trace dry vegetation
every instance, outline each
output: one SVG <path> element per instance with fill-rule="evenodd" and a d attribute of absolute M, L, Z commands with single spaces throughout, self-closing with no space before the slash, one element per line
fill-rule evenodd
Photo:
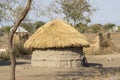
<path fill-rule="evenodd" d="M 111 33 L 111 39 L 110 37 L 111 42 L 110 40 L 110 46 L 101 50 L 102 51 L 93 51 L 94 47 L 93 46 L 88 49 L 85 49 L 85 53 L 87 54 L 91 54 L 94 55 L 92 54 L 98 55 L 111 54 L 116 53 L 120 53 L 120 44 L 119 46 L 120 40 L 119 41 L 120 37 L 120 33 Z M 85 34 L 85 35 L 88 39 L 88 40 L 91 44 L 92 42 L 99 34 L 94 33 L 90 34 L 92 33 L 87 34 L 89 33 Z M 105 36 L 107 33 L 104 33 Z"/>
<path fill-rule="evenodd" d="M 90 67 L 86 68 L 76 68 L 72 69 L 68 68 L 47 68 L 35 67 L 31 66 L 30 61 L 31 60 L 17 60 L 17 65 L 16 74 L 17 80 L 120 80 L 120 53 L 120 44 L 119 46 L 120 40 L 120 33 L 112 33 L 111 37 L 113 44 L 112 48 L 114 48 L 113 50 L 114 54 L 100 55 L 86 55 L 86 56 L 88 60 L 88 64 L 89 62 Z M 10 72 L 9 65 L 9 61 L 0 61 L 0 80 L 9 80 L 9 70 Z M 8 39 L 6 35 L 2 37 L 0 37 L 0 48 L 7 48 L 7 39 Z M 85 34 L 89 41 L 91 42 L 98 34 Z M 108 50 L 107 53 L 109 53 Z M 102 53 L 100 54 L 105 54 L 103 53 Z"/>
<path fill-rule="evenodd" d="M 30 65 L 30 61 L 26 60 L 19 60 L 17 61 L 17 65 L 16 74 L 17 80 L 120 80 L 120 68 L 118 67 L 104 67 L 104 68 L 91 65 L 91 67 L 87 68 L 73 68 L 75 69 L 71 68 L 48 68 L 34 67 Z M 8 80 L 9 78 L 9 66 L 8 68 L 9 63 L 4 62 L 0 62 L 0 80 Z"/>
<path fill-rule="evenodd" d="M 8 46 L 8 35 L 3 35 L 5 36 L 0 36 L 0 48 L 7 48 Z"/>

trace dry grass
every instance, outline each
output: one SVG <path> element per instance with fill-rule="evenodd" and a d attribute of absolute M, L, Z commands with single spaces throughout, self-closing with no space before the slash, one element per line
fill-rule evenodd
<path fill-rule="evenodd" d="M 7 50 L 8 44 L 8 35 L 3 35 L 5 36 L 0 36 L 0 48 L 6 48 Z"/>
<path fill-rule="evenodd" d="M 105 54 L 112 54 L 117 52 L 120 53 L 120 45 L 119 44 L 120 44 L 120 33 L 111 33 L 111 43 L 110 43 L 110 46 L 106 48 L 104 48 L 101 50 L 99 51 L 98 49 L 100 49 L 97 47 L 96 46 L 92 46 L 90 48 L 86 48 L 84 50 L 86 54 L 90 54 L 90 55 L 105 55 Z M 98 36 L 99 34 L 85 34 L 85 36 L 87 37 L 90 43 L 92 43 L 93 40 L 96 38 L 96 36 Z M 97 43 L 97 46 L 99 45 L 99 43 Z M 97 48 L 97 49 L 96 48 Z M 95 49 L 96 49 L 96 50 Z"/>
<path fill-rule="evenodd" d="M 94 47 L 92 47 L 88 50 L 88 48 L 86 48 L 87 49 L 86 52 L 85 52 L 86 54 L 92 54 L 92 55 L 95 54 L 95 55 L 98 54 L 98 55 L 101 55 L 102 54 L 103 55 L 103 54 L 111 54 L 117 52 L 120 53 L 120 45 L 119 44 L 120 44 L 120 33 L 113 33 L 111 34 L 111 40 L 112 40 L 112 47 L 109 48 L 107 48 L 103 50 L 100 52 L 99 51 L 95 51 L 94 52 L 92 51 L 94 49 Z M 7 48 L 8 47 L 8 35 L 4 35 L 4 36 L 0 37 L 0 48 Z M 97 36 L 98 36 L 98 34 L 91 34 L 89 33 L 89 34 L 84 34 L 87 38 L 89 42 L 92 42 L 93 39 Z M 85 49 L 85 48 L 84 49 Z"/>
<path fill-rule="evenodd" d="M 83 68 L 76 70 L 72 70 L 74 71 L 70 73 L 69 70 L 66 74 L 66 72 L 62 72 L 62 73 L 58 71 L 62 71 L 63 70 L 59 69 L 51 73 L 50 71 L 53 69 L 48 69 L 36 67 L 32 67 L 29 63 L 29 65 L 24 63 L 26 62 L 25 61 L 23 62 L 19 62 L 19 64 L 17 64 L 16 72 L 16 76 L 17 80 L 120 80 L 120 67 L 119 63 L 120 59 L 118 55 L 116 54 L 115 53 L 116 57 L 114 58 L 110 57 L 113 56 L 114 57 L 112 54 L 109 58 L 109 56 L 105 55 L 95 55 L 94 57 L 90 57 L 90 60 L 88 57 L 88 62 L 91 63 L 98 63 L 104 65 L 102 66 L 106 65 L 108 67 L 106 68 L 100 69 L 96 68 L 98 69 L 90 68 L 81 69 Z M 2 64 L 2 62 L 0 62 L 0 80 L 9 80 L 9 75 L 10 77 L 9 73 L 10 71 L 9 69 L 9 65 L 5 64 Z M 120 52 L 119 49 L 120 51 L 120 33 L 113 33 L 111 36 L 114 47 L 114 51 L 116 51 Z M 1 42 L 0 46 L 3 46 L 0 48 L 3 48 L 6 44 L 6 48 L 7 46 L 8 37 L 6 36 L 2 36 L 4 37 L 0 37 L 0 41 L 1 40 L 5 42 Z M 99 34 L 86 34 L 86 38 L 87 37 L 89 41 L 92 41 L 94 37 L 98 35 Z M 106 59 L 110 58 L 114 61 L 109 61 Z M 102 56 L 106 56 L 108 57 L 101 58 L 100 57 L 102 57 Z M 95 56 L 101 56 L 97 57 Z M 107 53 L 109 50 L 108 48 L 108 50 Z M 102 52 L 101 54 L 103 54 Z M 90 54 L 89 56 L 91 56 Z M 63 75 L 61 74 L 63 73 Z M 111 66 L 113 67 L 110 67 Z"/>

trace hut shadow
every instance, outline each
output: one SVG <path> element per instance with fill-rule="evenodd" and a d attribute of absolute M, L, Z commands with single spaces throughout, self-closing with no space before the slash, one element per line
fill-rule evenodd
<path fill-rule="evenodd" d="M 10 61 L 0 61 L 0 66 L 9 66 L 11 64 Z M 21 65 L 26 64 L 30 64 L 30 62 L 16 62 L 16 65 Z"/>
<path fill-rule="evenodd" d="M 5 66 L 10 65 L 10 61 L 0 61 L 0 66 Z"/>
<path fill-rule="evenodd" d="M 95 67 L 102 68 L 104 66 L 102 64 L 96 63 L 88 63 L 88 66 L 91 67 Z"/>

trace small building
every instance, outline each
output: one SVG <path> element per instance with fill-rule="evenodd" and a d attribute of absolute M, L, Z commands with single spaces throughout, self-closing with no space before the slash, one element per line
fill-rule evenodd
<path fill-rule="evenodd" d="M 14 41 L 12 42 L 17 43 L 18 43 L 20 39 L 28 39 L 29 36 L 29 32 L 23 28 L 19 26 L 16 31 L 14 35 Z M 13 26 L 10 30 L 11 32 L 13 30 Z"/>
<path fill-rule="evenodd" d="M 54 20 L 47 23 L 41 27 L 25 42 L 24 47 L 27 48 L 32 48 L 33 50 L 32 56 L 31 63 L 33 66 L 48 67 L 80 67 L 81 65 L 80 55 L 84 54 L 83 53 L 83 47 L 89 47 L 89 43 L 88 43 L 86 38 L 83 34 L 79 33 L 76 29 L 69 24 L 61 20 L 57 19 Z"/>
<path fill-rule="evenodd" d="M 119 32 L 118 26 L 114 26 L 108 31 L 111 32 Z"/>
<path fill-rule="evenodd" d="M 21 36 L 29 33 L 28 31 L 23 28 L 19 26 L 17 29 L 15 34 L 20 34 Z M 11 32 L 13 30 L 13 26 L 10 30 Z"/>
<path fill-rule="evenodd" d="M 119 30 L 117 26 L 114 26 L 113 29 L 114 32 L 118 32 Z"/>

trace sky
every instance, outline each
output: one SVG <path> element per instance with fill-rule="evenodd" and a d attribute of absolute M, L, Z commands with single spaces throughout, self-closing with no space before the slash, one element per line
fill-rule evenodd
<path fill-rule="evenodd" d="M 102 24 L 103 25 L 107 23 L 112 23 L 117 25 L 120 26 L 120 0 L 88 0 L 91 1 L 91 5 L 96 8 L 97 8 L 97 12 L 96 10 L 91 17 L 91 23 L 89 24 Z M 42 6 L 45 7 L 47 6 L 45 5 L 47 5 L 53 0 L 42 0 Z M 40 17 L 40 15 L 38 19 L 36 18 L 34 19 L 38 21 L 39 20 L 46 21 L 46 23 L 49 19 L 46 18 L 48 17 Z M 37 6 L 40 5 L 39 1 L 41 0 L 34 0 L 37 2 Z M 34 14 L 32 14 L 31 16 L 33 19 L 34 15 Z"/>
<path fill-rule="evenodd" d="M 92 3 L 90 4 L 98 10 L 96 11 L 95 11 L 91 17 L 91 23 L 89 24 L 103 24 L 103 25 L 107 23 L 112 23 L 118 25 L 120 25 L 120 0 L 88 0 Z M 49 4 L 49 2 L 53 1 L 51 0 L 44 0 L 43 3 L 44 5 L 44 3 Z M 46 20 L 45 17 L 44 19 Z"/>
<path fill-rule="evenodd" d="M 94 24 L 101 23 L 99 24 L 113 23 L 117 25 L 120 25 L 120 0 L 93 0 L 93 4 L 98 10 L 95 12 L 94 13 L 92 17 L 91 16 L 92 24 Z"/>

